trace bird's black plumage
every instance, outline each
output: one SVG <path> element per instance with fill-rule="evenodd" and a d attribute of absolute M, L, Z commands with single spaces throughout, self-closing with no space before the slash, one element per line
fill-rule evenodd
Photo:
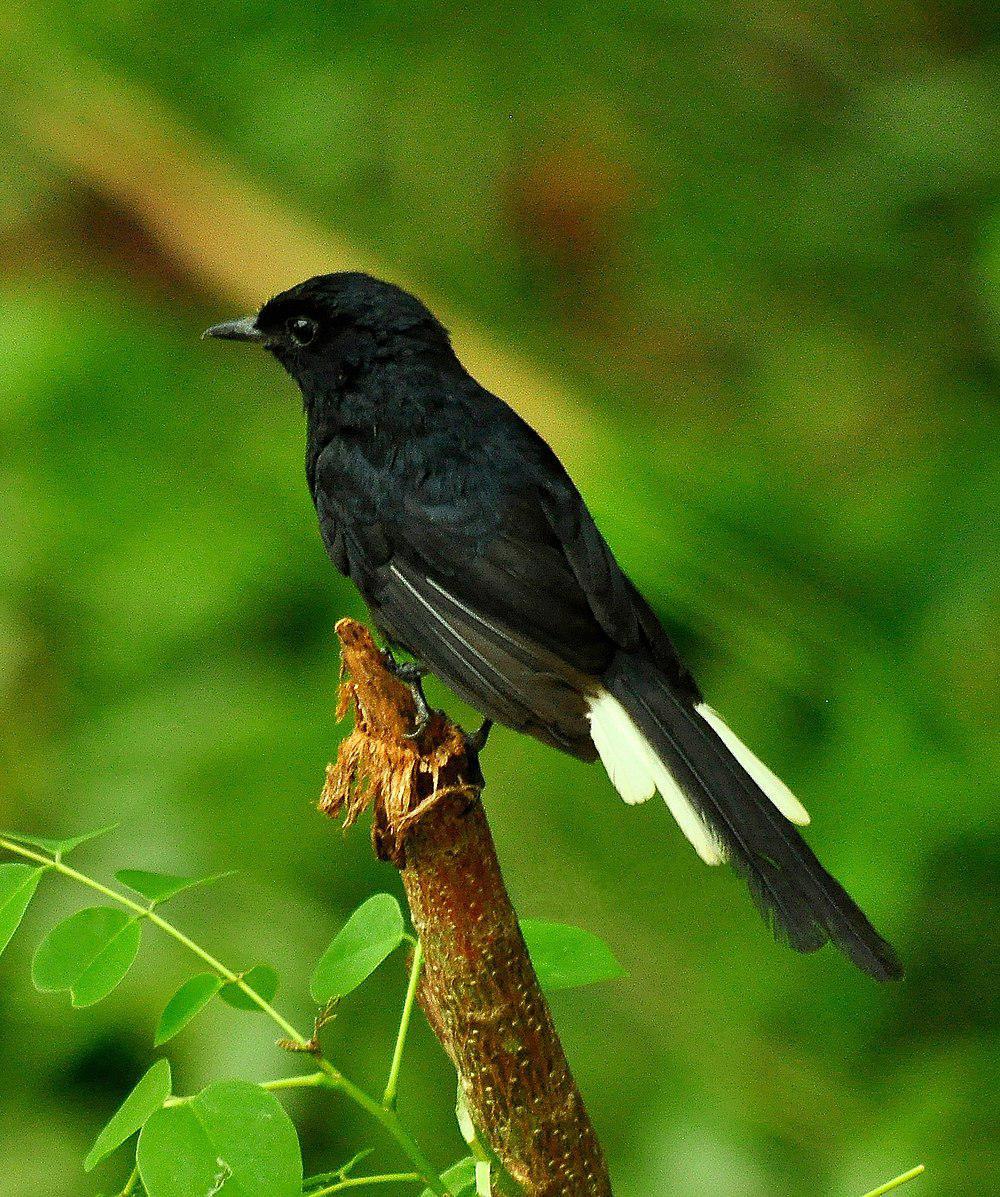
<path fill-rule="evenodd" d="M 267 302 L 256 317 L 210 330 L 216 336 L 262 341 L 300 385 L 307 419 L 306 472 L 325 546 L 335 566 L 358 586 L 379 628 L 484 715 L 590 762 L 599 755 L 592 705 L 603 696 L 613 697 L 675 783 L 699 834 L 739 871 L 775 932 L 804 952 L 831 940 L 861 968 L 882 980 L 900 975 L 896 956 L 841 887 L 821 866 L 801 836 L 706 718 L 700 692 L 653 612 L 617 564 L 574 485 L 552 450 L 512 409 L 477 383 L 460 364 L 443 327 L 415 296 L 364 274 L 345 273 L 312 278 Z M 646 759 L 628 727 L 620 751 L 630 754 Z"/>

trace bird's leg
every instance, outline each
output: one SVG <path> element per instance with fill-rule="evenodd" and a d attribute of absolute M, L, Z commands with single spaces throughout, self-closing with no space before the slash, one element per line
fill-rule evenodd
<path fill-rule="evenodd" d="M 432 712 L 423 693 L 421 681 L 422 673 L 415 676 L 413 681 L 408 681 L 404 677 L 399 678 L 409 687 L 416 709 L 416 718 L 413 730 L 404 734 L 405 738 L 416 740 L 420 738 L 430 721 Z"/>
<path fill-rule="evenodd" d="M 464 735 L 467 749 L 475 755 L 478 755 L 486 745 L 493 724 L 493 720 L 485 716 L 480 726 L 474 733 Z"/>
<path fill-rule="evenodd" d="M 422 690 L 422 680 L 428 673 L 427 667 L 417 662 L 403 662 L 397 660 L 389 646 L 382 649 L 382 657 L 385 669 L 410 689 L 416 709 L 415 729 L 405 734 L 405 738 L 418 739 L 426 728 L 433 713 Z M 485 716 L 480 726 L 475 732 L 468 734 L 463 733 L 467 748 L 474 755 L 478 756 L 486 744 L 493 725 L 492 719 Z"/>
<path fill-rule="evenodd" d="M 422 735 L 430 720 L 432 713 L 422 689 L 422 679 L 428 672 L 425 666 L 416 662 L 401 662 L 396 659 L 390 648 L 384 648 L 382 655 L 386 670 L 407 686 L 413 699 L 416 710 L 416 717 L 413 731 L 404 733 L 405 738 L 417 739 Z"/>

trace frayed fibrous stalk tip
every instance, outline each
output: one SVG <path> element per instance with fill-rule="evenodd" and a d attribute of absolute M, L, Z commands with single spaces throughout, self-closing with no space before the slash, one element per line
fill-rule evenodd
<path fill-rule="evenodd" d="M 480 787 L 467 779 L 478 774 L 478 765 L 471 761 L 462 731 L 436 712 L 418 740 L 406 738 L 415 718 L 414 700 L 406 687 L 385 668 L 383 658 L 369 631 L 354 620 L 342 619 L 336 629 L 342 644 L 342 667 L 337 709 L 338 719 L 343 719 L 353 707 L 355 726 L 339 747 L 336 763 L 329 765 L 319 807 L 333 818 L 342 814 L 347 828 L 370 806 L 373 810 L 373 842 L 380 857 L 402 865 L 406 835 L 424 815 L 446 797 L 463 796 L 469 803 L 477 799 Z"/>

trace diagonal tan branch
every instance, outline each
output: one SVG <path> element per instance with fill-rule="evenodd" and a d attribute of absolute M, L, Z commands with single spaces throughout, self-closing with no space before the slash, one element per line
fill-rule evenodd
<path fill-rule="evenodd" d="M 303 216 L 238 173 L 223 156 L 181 124 L 170 111 L 139 85 L 106 73 L 83 55 L 50 71 L 47 54 L 30 74 L 30 86 L 13 89 L 5 96 L 10 119 L 35 152 L 136 219 L 172 262 L 188 277 L 247 313 L 256 309 L 267 296 L 313 274 L 339 270 L 365 270 L 418 291 L 449 328 L 464 361 L 481 381 L 520 409 L 544 435 L 571 448 L 577 466 L 596 457 L 599 440 L 557 383 L 527 360 L 494 342 L 487 333 L 423 286 L 417 286 L 368 251 Z M 0 32 L 12 43 L 37 38 L 49 50 L 48 30 L 7 12 L 0 14 Z"/>
<path fill-rule="evenodd" d="M 336 764 L 329 768 L 320 808 L 351 823 L 365 806 L 373 807 L 373 840 L 378 854 L 399 866 L 414 923 L 424 948 L 425 968 L 418 998 L 434 1031 L 453 1062 L 472 1118 L 510 1173 L 531 1197 L 610 1197 L 611 1188 L 605 1160 L 534 973 L 504 882 L 481 800 L 482 776 L 459 728 L 437 713 L 417 743 L 404 737 L 415 715 L 409 690 L 387 671 L 369 631 L 352 619 L 338 622 L 345 671 L 339 713 L 355 708 L 355 728 L 341 745 Z"/>

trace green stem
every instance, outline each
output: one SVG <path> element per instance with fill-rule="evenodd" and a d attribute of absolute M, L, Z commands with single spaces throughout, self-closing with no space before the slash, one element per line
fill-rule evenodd
<path fill-rule="evenodd" d="M 258 1082 L 260 1088 L 270 1091 L 276 1091 L 299 1088 L 314 1088 L 318 1087 L 335 1088 L 324 1072 L 317 1072 L 310 1074 L 304 1074 L 267 1081 Z M 192 1096 L 169 1095 L 164 1102 L 164 1107 L 169 1107 L 187 1104 L 192 1100 Z"/>
<path fill-rule="evenodd" d="M 418 938 L 415 943 L 408 984 L 389 1074 L 383 1097 L 383 1105 L 395 1109 L 398 1084 L 404 1049 L 413 1010 L 423 962 L 423 948 Z"/>
<path fill-rule="evenodd" d="M 496 1195 L 506 1192 L 499 1182 L 494 1180 L 492 1175 L 497 1166 L 497 1161 L 486 1148 L 480 1139 L 464 1098 L 461 1082 L 458 1082 L 455 1112 L 460 1132 L 469 1149 L 470 1154 L 477 1164 L 486 1164 L 490 1167 L 492 1189 Z M 477 1193 L 480 1191 L 477 1178 Z"/>
<path fill-rule="evenodd" d="M 312 1041 L 303 1035 L 239 975 L 230 969 L 161 916 L 151 907 L 147 907 L 67 865 L 60 859 L 43 855 L 28 847 L 0 837 L 0 847 L 55 871 L 113 901 L 140 918 L 147 919 L 213 969 L 223 980 L 236 985 L 270 1018 L 296 1047 L 315 1055 Z M 316 1063 L 323 1074 L 323 1086 L 338 1089 L 383 1126 L 419 1171 L 420 1177 L 437 1197 L 448 1197 L 448 1191 L 437 1171 L 399 1120 L 394 1110 L 380 1103 L 348 1078 L 327 1060 L 317 1056 Z M 318 1080 L 309 1078 L 307 1084 L 320 1085 Z"/>
<path fill-rule="evenodd" d="M 307 1087 L 325 1087 L 328 1083 L 328 1079 L 323 1071 L 315 1073 L 291 1076 L 261 1083 L 261 1087 L 270 1091 Z"/>
<path fill-rule="evenodd" d="M 130 1197 L 134 1192 L 139 1179 L 138 1165 L 135 1166 L 119 1196 L 120 1197 Z"/>
<path fill-rule="evenodd" d="M 307 1197 L 323 1197 L 349 1189 L 392 1183 L 419 1183 L 424 1179 L 419 1173 L 405 1173 L 383 1174 L 352 1178 L 346 1178 L 322 1189 L 312 1191 Z"/>
<path fill-rule="evenodd" d="M 923 1164 L 919 1164 L 905 1173 L 889 1181 L 864 1195 L 864 1197 L 882 1197 L 886 1194 L 918 1176 L 924 1172 L 925 1168 Z"/>
<path fill-rule="evenodd" d="M 331 1081 L 374 1119 L 378 1121 L 400 1145 L 419 1171 L 426 1184 L 437 1197 L 449 1197 L 448 1190 L 435 1169 L 414 1140 L 402 1125 L 395 1110 L 380 1103 L 330 1066 L 333 1074 Z M 325 1062 L 320 1059 L 319 1063 L 322 1068 Z"/>

